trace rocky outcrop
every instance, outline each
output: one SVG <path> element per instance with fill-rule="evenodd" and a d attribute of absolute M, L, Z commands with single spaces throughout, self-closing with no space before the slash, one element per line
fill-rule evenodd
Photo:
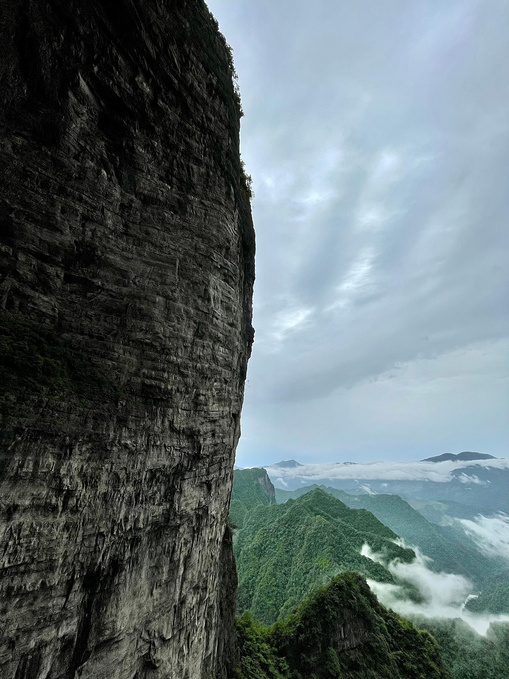
<path fill-rule="evenodd" d="M 250 516 L 252 510 L 259 505 L 275 504 L 276 500 L 275 489 L 265 469 L 261 468 L 247 468 L 242 470 L 234 469 L 230 508 L 230 520 L 233 526 L 240 529 L 244 524 L 245 519 Z"/>
<path fill-rule="evenodd" d="M 269 504 L 276 504 L 275 489 L 266 471 L 263 468 L 262 472 L 257 479 L 257 483 L 262 487 L 263 492 L 269 500 Z"/>
<path fill-rule="evenodd" d="M 234 588 L 230 539 L 225 530 L 247 360 L 252 340 L 251 313 L 254 244 L 247 186 L 239 158 L 239 104 L 232 82 L 231 54 L 202 0 L 119 0 L 113 4 L 102 0 L 2 0 L 0 56 L 0 340 L 2 395 L 0 399 L 0 676 L 4 679 L 167 679 L 194 679 L 227 674 L 233 619 L 221 590 Z"/>
<path fill-rule="evenodd" d="M 250 508 L 260 504 L 275 504 L 276 500 L 275 489 L 265 469 L 253 467 L 234 471 L 232 495 L 232 499 L 238 499 L 245 503 L 246 507 Z"/>

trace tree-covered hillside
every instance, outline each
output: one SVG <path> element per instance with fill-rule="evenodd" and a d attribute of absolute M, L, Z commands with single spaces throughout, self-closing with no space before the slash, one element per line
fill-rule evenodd
<path fill-rule="evenodd" d="M 345 573 L 334 578 L 328 585 L 315 591 L 289 616 L 270 627 L 265 627 L 255 622 L 249 612 L 238 619 L 240 659 L 236 679 L 448 679 L 449 675 L 443 663 L 437 646 L 431 635 L 415 627 L 381 606 L 362 577 L 352 573 Z"/>
<path fill-rule="evenodd" d="M 361 555 L 361 548 L 366 542 L 374 551 L 386 553 L 389 559 L 413 560 L 414 552 L 394 544 L 398 536 L 364 509 L 354 510 L 322 490 L 317 489 L 300 498 L 281 505 L 260 505 L 250 512 L 242 530 L 238 531 L 234 545 L 239 578 L 238 605 L 240 611 L 251 609 L 255 618 L 264 623 L 271 623 L 287 613 L 314 589 L 328 582 L 334 575 L 346 571 L 355 571 L 379 581 L 395 582 L 386 568 Z"/>
<path fill-rule="evenodd" d="M 267 505 L 276 502 L 274 485 L 271 482 L 265 469 L 261 468 L 250 468 L 234 471 L 232 493 L 230 507 L 230 520 L 237 527 L 242 527 L 247 511 L 258 505 Z"/>
<path fill-rule="evenodd" d="M 465 623 L 458 619 L 451 620 L 443 619 L 439 620 L 421 619 L 414 624 L 425 627 L 430 631 L 437 641 L 443 659 L 449 670 L 452 679 L 509 679 L 509 623 L 492 624 L 485 636 L 477 634 Z"/>
<path fill-rule="evenodd" d="M 509 679 L 509 624 L 493 624 L 486 637 L 480 636 L 460 620 L 420 618 L 414 621 L 421 631 L 381 607 L 371 592 L 366 597 L 358 576 L 347 572 L 333 579 L 331 585 L 309 596 L 305 604 L 300 604 L 306 594 L 322 583 L 329 582 L 335 571 L 353 570 L 379 581 L 394 582 L 391 575 L 383 566 L 361 557 L 359 547 L 365 542 L 376 552 L 385 552 L 389 559 L 412 560 L 412 551 L 400 549 L 394 542 L 397 533 L 404 533 L 407 541 L 434 555 L 436 568 L 465 574 L 480 573 L 481 595 L 468 603 L 469 611 L 499 613 L 507 611 L 509 586 L 506 571 L 489 580 L 482 576 L 491 568 L 498 569 L 501 564 L 483 556 L 465 541 L 458 541 L 444 528 L 431 524 L 400 497 L 388 495 L 349 495 L 340 490 L 315 486 L 287 492 L 276 489 L 277 501 L 288 500 L 283 504 L 257 507 L 250 512 L 243 529 L 237 532 L 235 548 L 238 556 L 240 610 L 251 608 L 255 617 L 266 622 L 279 618 L 271 628 L 256 623 L 249 612 L 239 618 L 239 632 L 243 654 L 238 679 L 363 679 L 389 676 L 417 678 L 450 676 L 454 679 Z M 343 643 L 349 635 L 359 639 L 362 635 L 356 625 L 363 620 L 371 620 L 370 633 L 362 644 L 338 648 L 336 642 L 328 644 L 329 632 Z M 441 663 L 433 639 L 423 629 L 436 635 L 447 671 Z M 294 603 L 299 606 L 283 620 Z M 341 594 L 333 588 L 340 582 Z M 331 601 L 336 602 L 330 611 L 328 606 Z M 375 510 L 378 518 L 365 508 Z"/>
<path fill-rule="evenodd" d="M 484 584 L 483 588 L 477 598 L 469 600 L 466 607 L 473 612 L 487 612 L 495 614 L 504 613 L 509 614 L 509 570 L 505 570 Z"/>
<path fill-rule="evenodd" d="M 424 554 L 432 559 L 430 569 L 465 575 L 480 587 L 484 582 L 498 573 L 501 567 L 499 560 L 487 557 L 479 552 L 471 541 L 467 539 L 460 540 L 453 532 L 432 523 L 425 518 L 406 501 L 397 495 L 380 494 L 372 495 L 353 495 L 331 487 L 321 486 L 323 490 L 336 497 L 351 508 L 365 508 L 408 543 L 419 548 Z M 319 486 L 310 486 L 293 491 L 282 491 L 276 488 L 276 499 L 280 502 L 292 497 L 299 497 Z"/>

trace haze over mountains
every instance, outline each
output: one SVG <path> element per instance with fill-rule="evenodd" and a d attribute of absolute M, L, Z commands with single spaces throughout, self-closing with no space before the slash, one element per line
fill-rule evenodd
<path fill-rule="evenodd" d="M 238 603 L 240 611 L 251 609 L 256 618 L 265 623 L 272 623 L 280 616 L 287 613 L 316 587 L 323 585 L 340 572 L 354 571 L 377 580 L 395 584 L 394 578 L 386 568 L 361 553 L 364 544 L 368 543 L 377 551 L 384 552 L 388 558 L 409 562 L 415 558 L 415 553 L 396 544 L 398 536 L 364 509 L 352 509 L 326 492 L 317 488 L 297 499 L 283 504 L 261 505 L 253 509 L 234 543 L 239 575 Z"/>
<path fill-rule="evenodd" d="M 368 463 L 341 462 L 329 464 L 302 465 L 295 461 L 277 463 L 266 467 L 268 474 L 276 488 L 294 490 L 310 484 L 324 485 L 356 494 L 385 493 L 398 495 L 416 502 L 445 502 L 448 506 L 459 505 L 453 515 L 459 518 L 472 518 L 478 514 L 509 513 L 509 460 L 482 453 L 464 452 L 457 455 L 450 453 L 420 461 L 402 462 L 379 461 Z"/>

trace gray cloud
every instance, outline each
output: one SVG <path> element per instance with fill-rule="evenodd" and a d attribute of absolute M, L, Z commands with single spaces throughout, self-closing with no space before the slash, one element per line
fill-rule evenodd
<path fill-rule="evenodd" d="M 243 155 L 254 181 L 255 198 L 253 205 L 258 246 L 255 310 L 256 341 L 250 367 L 239 459 L 243 463 L 256 462 L 262 452 L 284 453 L 291 439 L 313 442 L 313 453 L 322 459 L 354 452 L 361 455 L 397 449 L 397 455 L 477 446 L 499 455 L 507 438 L 509 294 L 508 244 L 509 88 L 507 80 L 509 5 L 501 0 L 458 0 L 448 3 L 361 0 L 355 3 L 251 0 L 212 0 L 209 4 L 234 50 L 245 110 L 242 137 Z M 435 413 L 429 394 L 443 405 L 437 422 L 428 418 Z M 371 414 L 377 407 L 389 418 L 385 424 Z M 406 419 L 401 429 L 397 412 L 403 407 Z M 371 437 L 366 436 L 366 421 L 370 421 Z"/>

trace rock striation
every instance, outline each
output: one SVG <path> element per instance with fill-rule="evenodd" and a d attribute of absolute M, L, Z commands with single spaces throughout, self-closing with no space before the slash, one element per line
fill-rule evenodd
<path fill-rule="evenodd" d="M 37 0 L 3 0 L 1 8 L 0 75 L 0 418 L 0 676 L 4 679 L 196 679 L 227 676 L 232 653 L 235 570 L 226 522 L 246 369 L 252 341 L 251 301 L 254 272 L 254 241 L 247 184 L 239 156 L 239 101 L 232 82 L 231 54 L 203 0 Z"/>

